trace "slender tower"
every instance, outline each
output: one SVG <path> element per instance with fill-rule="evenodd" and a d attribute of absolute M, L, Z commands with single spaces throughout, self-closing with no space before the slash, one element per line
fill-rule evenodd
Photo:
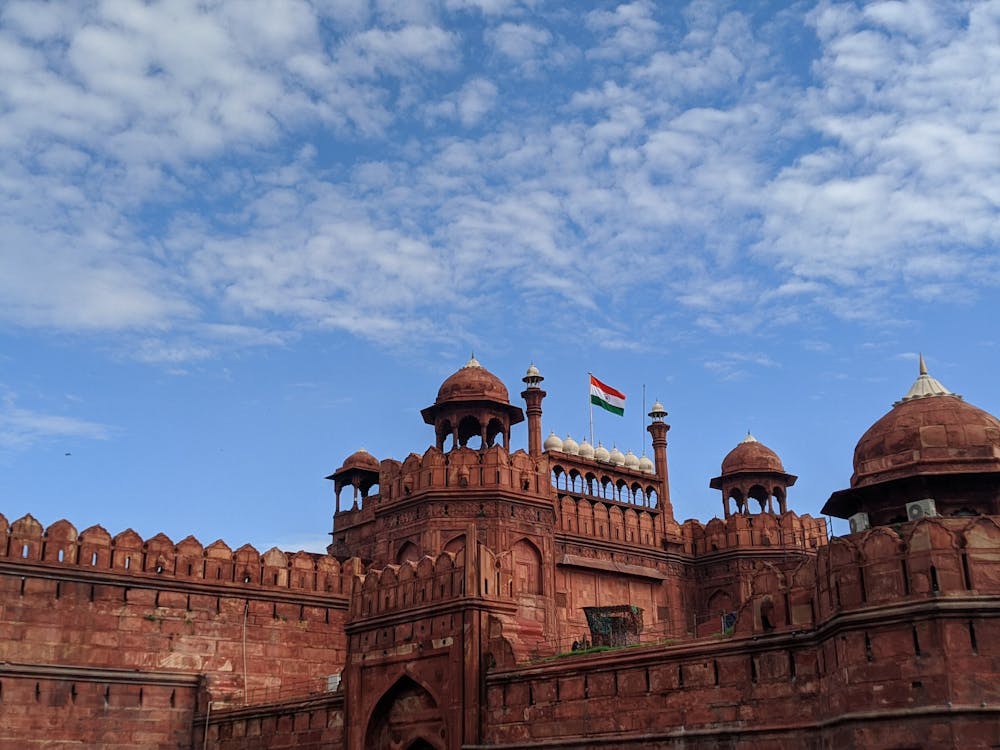
<path fill-rule="evenodd" d="M 526 403 L 526 412 L 528 424 L 528 454 L 533 457 L 540 456 L 542 445 L 542 429 L 541 425 L 542 407 L 542 401 L 547 394 L 539 385 L 544 379 L 537 367 L 532 363 L 522 379 L 527 388 L 520 394 Z"/>
<path fill-rule="evenodd" d="M 671 426 L 665 422 L 667 413 L 661 402 L 656 401 L 648 415 L 652 419 L 651 424 L 646 428 L 652 437 L 655 471 L 662 485 L 662 491 L 660 497 L 660 501 L 664 525 L 668 516 L 673 521 L 673 512 L 670 495 L 667 455 L 667 434 Z"/>

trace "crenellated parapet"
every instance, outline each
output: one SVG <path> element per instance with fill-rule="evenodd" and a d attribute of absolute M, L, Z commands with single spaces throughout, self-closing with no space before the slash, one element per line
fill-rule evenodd
<path fill-rule="evenodd" d="M 466 571 L 465 550 L 455 553 L 444 551 L 434 557 L 426 555 L 419 559 L 368 571 L 356 577 L 350 610 L 352 620 L 381 616 L 457 599 L 466 595 Z"/>
<path fill-rule="evenodd" d="M 995 517 L 955 518 L 932 517 L 891 527 L 878 527 L 861 533 L 834 539 L 826 552 L 818 557 L 818 609 L 821 619 L 842 611 L 863 608 L 896 601 L 918 598 L 978 595 L 994 595 L 1000 593 L 1000 560 L 996 553 L 1000 540 L 1000 525 Z"/>
<path fill-rule="evenodd" d="M 423 455 L 412 453 L 401 462 L 391 459 L 384 459 L 379 466 L 379 494 L 365 498 L 365 504 L 386 505 L 428 491 L 462 488 L 490 488 L 525 493 L 538 493 L 544 485 L 539 463 L 522 450 L 509 453 L 502 446 L 496 445 L 483 451 L 477 451 L 470 448 L 457 448 L 446 453 L 434 447 L 428 448 Z"/>
<path fill-rule="evenodd" d="M 434 446 L 429 448 L 422 454 L 412 453 L 401 462 L 391 459 L 381 461 L 379 470 L 378 493 L 364 499 L 360 508 L 344 511 L 337 516 L 341 526 L 362 520 L 359 511 L 406 500 L 423 493 L 445 490 L 486 488 L 529 495 L 537 495 L 546 486 L 540 459 L 534 459 L 521 449 L 510 454 L 503 446 L 496 445 L 481 451 L 460 447 L 445 453 Z"/>
<path fill-rule="evenodd" d="M 381 502 L 386 503 L 406 498 L 422 491 L 461 488 L 487 488 L 526 493 L 538 493 L 543 485 L 538 462 L 522 450 L 511 453 L 501 446 L 493 446 L 482 451 L 461 447 L 446 453 L 432 447 L 421 456 L 410 454 L 395 475 L 388 474 L 383 478 Z"/>
<path fill-rule="evenodd" d="M 806 551 L 815 551 L 827 544 L 827 529 L 825 519 L 789 512 L 779 515 L 767 513 L 753 514 L 735 514 L 725 519 L 715 518 L 706 524 L 694 519 L 690 519 L 681 524 L 680 530 L 685 552 L 698 556 L 724 551 L 760 548 L 791 549 Z"/>
<path fill-rule="evenodd" d="M 113 536 L 101 526 L 93 526 L 80 532 L 64 518 L 45 527 L 30 514 L 10 523 L 0 514 L 0 562 L 30 565 L 42 564 L 94 572 L 105 572 L 151 579 L 226 584 L 311 593 L 341 595 L 348 594 L 353 568 L 348 562 L 343 565 L 331 556 L 302 551 L 290 553 L 274 548 L 262 553 L 247 543 L 234 551 L 220 539 L 205 547 L 191 535 L 176 543 L 161 532 L 146 541 L 130 528 Z"/>
<path fill-rule="evenodd" d="M 618 503 L 586 498 L 566 493 L 560 493 L 558 499 L 559 525 L 561 530 L 569 533 L 617 543 L 625 543 L 657 548 L 659 536 L 656 521 L 656 515 L 643 509 Z"/>
<path fill-rule="evenodd" d="M 815 559 L 803 561 L 793 572 L 782 572 L 770 563 L 759 563 L 752 580 L 752 595 L 740 609 L 736 631 L 738 635 L 819 627 L 843 614 L 866 610 L 887 612 L 890 617 L 895 610 L 890 605 L 918 604 L 930 600 L 946 601 L 1000 595 L 1000 523 L 993 517 L 963 518 L 936 517 L 903 524 L 897 527 L 880 527 L 844 537 L 836 537 L 818 551 Z"/>

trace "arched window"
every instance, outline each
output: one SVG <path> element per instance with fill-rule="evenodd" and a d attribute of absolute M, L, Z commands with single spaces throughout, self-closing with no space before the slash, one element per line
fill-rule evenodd
<path fill-rule="evenodd" d="M 400 548 L 395 559 L 397 564 L 402 564 L 406 562 L 413 562 L 419 560 L 421 556 L 419 548 L 413 542 L 405 542 Z"/>
<path fill-rule="evenodd" d="M 498 419 L 494 418 L 489 421 L 487 428 L 487 446 L 491 447 L 494 445 L 501 445 L 506 448 L 510 448 L 506 444 L 506 437 L 503 423 Z M 500 438 L 499 442 L 496 438 Z"/>
<path fill-rule="evenodd" d="M 523 538 L 515 544 L 512 551 L 514 582 L 514 589 L 516 593 L 536 594 L 542 594 L 541 554 L 535 545 Z"/>
<path fill-rule="evenodd" d="M 482 443 L 482 428 L 479 420 L 470 415 L 462 418 L 458 427 L 458 440 L 461 447 L 469 447 L 477 450 L 486 448 Z"/>

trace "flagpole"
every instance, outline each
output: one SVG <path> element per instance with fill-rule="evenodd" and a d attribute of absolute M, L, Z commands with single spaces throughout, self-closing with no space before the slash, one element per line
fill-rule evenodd
<path fill-rule="evenodd" d="M 593 402 L 590 396 L 590 389 L 592 373 L 588 371 L 587 396 L 589 407 L 590 442 L 593 447 L 595 445 L 594 440 L 593 411 Z"/>
<path fill-rule="evenodd" d="M 644 421 L 646 413 L 646 385 L 643 383 L 642 390 L 642 410 L 640 414 L 640 425 L 641 429 L 640 438 L 640 445 L 645 445 L 645 428 Z M 645 449 L 643 449 L 642 454 L 645 455 Z"/>

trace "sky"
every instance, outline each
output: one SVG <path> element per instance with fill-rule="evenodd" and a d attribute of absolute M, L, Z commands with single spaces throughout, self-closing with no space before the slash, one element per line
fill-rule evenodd
<path fill-rule="evenodd" d="M 668 410 L 671 493 L 677 517 L 707 520 L 722 512 L 721 496 L 707 484 L 747 430 L 778 453 L 798 482 L 789 494 L 790 508 L 815 515 L 832 492 L 848 486 L 856 440 L 912 385 L 922 351 L 932 375 L 972 403 L 997 415 L 1000 206 L 1000 1 L 566 3 L 541 0 L 20 1 L 0 2 L 0 513 L 141 534 L 320 551 L 329 540 L 334 494 L 326 477 L 360 446 L 382 459 L 423 452 L 434 439 L 418 413 L 471 354 L 506 383 L 516 404 L 529 362 L 545 375 L 544 433 L 588 435 L 587 372 L 627 394 L 625 416 L 594 415 L 597 440 L 650 454 L 641 408 L 659 398 Z M 524 424 L 514 428 L 513 447 L 527 446 Z"/>

